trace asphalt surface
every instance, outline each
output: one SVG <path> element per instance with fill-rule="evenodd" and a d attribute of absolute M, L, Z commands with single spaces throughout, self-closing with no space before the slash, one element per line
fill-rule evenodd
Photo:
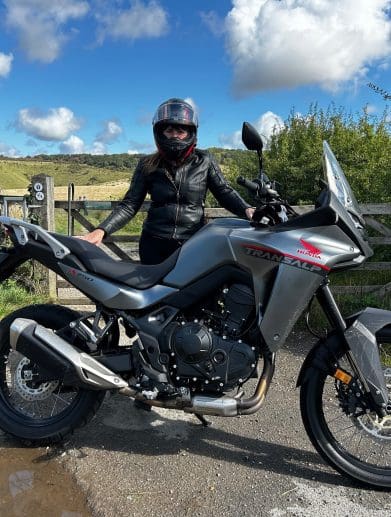
<path fill-rule="evenodd" d="M 174 411 L 155 409 L 150 412 L 135 409 L 131 401 L 119 395 L 107 397 L 94 420 L 81 429 L 61 447 L 52 448 L 48 453 L 54 462 L 62 463 L 86 496 L 92 517 L 150 516 L 266 516 L 275 517 L 290 516 L 303 517 L 324 516 L 391 517 L 391 492 L 364 489 L 347 480 L 327 466 L 312 447 L 302 425 L 299 410 L 299 391 L 295 388 L 298 372 L 306 354 L 314 341 L 305 334 L 296 333 L 291 336 L 287 345 L 278 355 L 276 373 L 267 398 L 261 410 L 255 415 L 230 418 L 209 417 L 213 425 L 207 428 L 202 427 L 194 416 Z M 73 514 L 84 517 L 85 512 Z"/>
<path fill-rule="evenodd" d="M 149 413 L 134 408 L 132 402 L 121 396 L 113 396 L 107 399 L 93 422 L 78 431 L 66 445 L 62 455 L 67 465 L 86 494 L 94 516 L 187 516 L 294 516 L 301 517 L 326 516 L 384 517 L 391 516 L 391 492 L 362 489 L 329 468 L 314 450 L 304 430 L 299 411 L 299 392 L 295 386 L 300 367 L 306 354 L 314 342 L 307 334 L 295 333 L 278 356 L 275 376 L 267 398 L 261 410 L 255 415 L 230 418 L 209 417 L 213 425 L 207 428 L 202 427 L 194 416 L 167 410 L 155 409 Z"/>

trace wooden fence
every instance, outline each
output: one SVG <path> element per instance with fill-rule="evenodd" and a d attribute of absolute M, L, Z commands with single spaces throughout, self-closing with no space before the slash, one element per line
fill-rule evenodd
<path fill-rule="evenodd" d="M 31 193 L 29 197 L 10 199 L 0 195 L 0 208 L 4 214 L 10 204 L 19 202 L 23 207 L 23 213 L 25 213 L 27 204 L 29 216 L 50 231 L 55 231 L 55 211 L 65 211 L 67 215 L 69 233 L 73 235 L 74 221 L 78 222 L 86 231 L 91 231 L 94 227 L 88 218 L 92 211 L 110 211 L 119 203 L 115 201 L 93 201 L 83 200 L 75 201 L 68 191 L 68 201 L 54 201 L 54 189 L 53 178 L 45 175 L 39 175 L 32 178 Z M 382 216 L 391 216 L 391 202 L 381 204 L 362 204 L 360 207 L 368 225 L 371 229 L 373 234 L 369 239 L 370 244 L 375 247 L 381 245 L 391 245 L 391 229 L 377 219 Z M 105 245 L 111 254 L 123 259 L 137 258 L 139 235 L 114 235 L 105 240 Z M 56 278 L 52 272 L 48 272 L 47 276 L 48 292 L 52 298 L 57 298 L 59 302 L 65 304 L 78 305 L 88 303 L 86 299 L 77 295 L 70 298 L 68 294 L 70 286 L 64 280 Z M 386 282 L 380 285 L 335 285 L 333 281 L 332 288 L 334 293 L 345 293 L 354 294 L 373 293 L 379 296 L 384 296 L 391 292 L 390 275 L 385 274 Z M 371 261 L 362 265 L 359 269 L 364 271 L 391 272 L 391 262 L 379 262 Z M 206 209 L 207 218 L 228 217 L 233 215 L 223 209 L 217 208 Z M 312 206 L 295 206 L 296 212 L 304 213 L 312 209 Z M 148 210 L 149 202 L 145 202 L 141 209 L 142 213 Z"/>
<path fill-rule="evenodd" d="M 114 201 L 54 201 L 55 210 L 64 210 L 69 214 L 85 229 L 90 232 L 94 227 L 88 219 L 88 214 L 95 210 L 104 211 L 110 211 L 119 203 Z M 369 227 L 373 229 L 376 235 L 369 238 L 371 246 L 386 245 L 391 245 L 391 229 L 378 220 L 377 217 L 386 215 L 391 216 L 391 202 L 381 204 L 361 204 L 360 207 Z M 105 240 L 105 246 L 120 259 L 129 259 L 131 255 L 137 255 L 139 235 L 113 235 Z M 378 285 L 332 285 L 333 293 L 357 294 L 372 293 L 378 296 L 384 296 L 391 291 L 391 281 L 384 284 Z M 61 295 L 61 291 L 69 286 L 64 280 L 58 280 L 57 286 L 60 303 L 77 305 L 86 303 L 86 298 L 71 298 Z M 391 262 L 367 262 L 357 269 L 368 271 L 391 271 Z M 232 217 L 232 213 L 220 208 L 210 208 L 205 210 L 207 218 L 212 219 L 220 217 Z M 303 205 L 294 207 L 298 213 L 308 212 L 313 206 Z M 149 202 L 145 202 L 140 211 L 145 212 L 149 207 Z M 123 245 L 126 245 L 126 251 L 124 251 Z"/>

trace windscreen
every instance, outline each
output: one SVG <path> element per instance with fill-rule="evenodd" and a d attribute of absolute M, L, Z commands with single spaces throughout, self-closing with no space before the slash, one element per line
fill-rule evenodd
<path fill-rule="evenodd" d="M 323 166 L 326 179 L 330 189 L 335 195 L 348 212 L 357 227 L 362 226 L 364 222 L 359 206 L 347 180 L 344 173 L 331 149 L 325 140 L 323 143 Z"/>

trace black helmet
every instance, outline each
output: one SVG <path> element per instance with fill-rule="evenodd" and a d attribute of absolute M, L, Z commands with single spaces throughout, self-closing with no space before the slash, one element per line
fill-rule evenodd
<path fill-rule="evenodd" d="M 152 122 L 154 128 L 159 123 L 170 124 L 177 124 L 194 126 L 195 130 L 198 126 L 198 120 L 197 115 L 193 107 L 189 103 L 182 99 L 176 98 L 171 98 L 160 105 L 157 109 Z"/>
<path fill-rule="evenodd" d="M 176 162 L 184 160 L 192 152 L 197 140 L 197 132 L 198 122 L 197 115 L 193 107 L 189 103 L 182 99 L 176 98 L 171 98 L 160 105 L 157 109 L 152 122 L 155 141 L 159 151 L 167 160 Z M 171 138 L 166 138 L 163 133 L 168 125 L 182 125 L 186 126 L 189 132 L 189 136 L 185 139 Z"/>

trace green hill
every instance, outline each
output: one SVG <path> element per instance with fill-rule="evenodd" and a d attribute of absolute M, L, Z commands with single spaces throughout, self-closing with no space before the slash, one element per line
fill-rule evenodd
<path fill-rule="evenodd" d="M 118 154 L 114 155 L 94 155 L 83 154 L 79 155 L 46 155 L 17 159 L 13 159 L 0 156 L 0 189 L 11 189 L 26 188 L 30 183 L 30 178 L 35 175 L 43 173 L 53 177 L 55 186 L 66 186 L 70 181 L 77 185 L 98 185 L 104 183 L 118 181 L 129 181 L 132 174 L 141 155 Z M 256 173 L 256 155 L 248 151 L 213 148 L 211 151 L 222 168 L 227 178 L 231 183 L 235 183 L 236 177 L 240 175 L 250 175 L 247 177 L 254 177 Z"/>
<path fill-rule="evenodd" d="M 0 189 L 11 189 L 26 188 L 30 183 L 31 177 L 38 174 L 46 174 L 54 177 L 54 182 L 56 186 L 65 186 L 71 181 L 78 185 L 88 185 L 105 183 L 111 181 L 129 180 L 129 179 L 134 170 L 125 168 L 117 170 L 111 168 L 97 167 L 89 165 L 70 162 L 50 161 L 14 160 L 6 160 L 0 160 Z"/>

